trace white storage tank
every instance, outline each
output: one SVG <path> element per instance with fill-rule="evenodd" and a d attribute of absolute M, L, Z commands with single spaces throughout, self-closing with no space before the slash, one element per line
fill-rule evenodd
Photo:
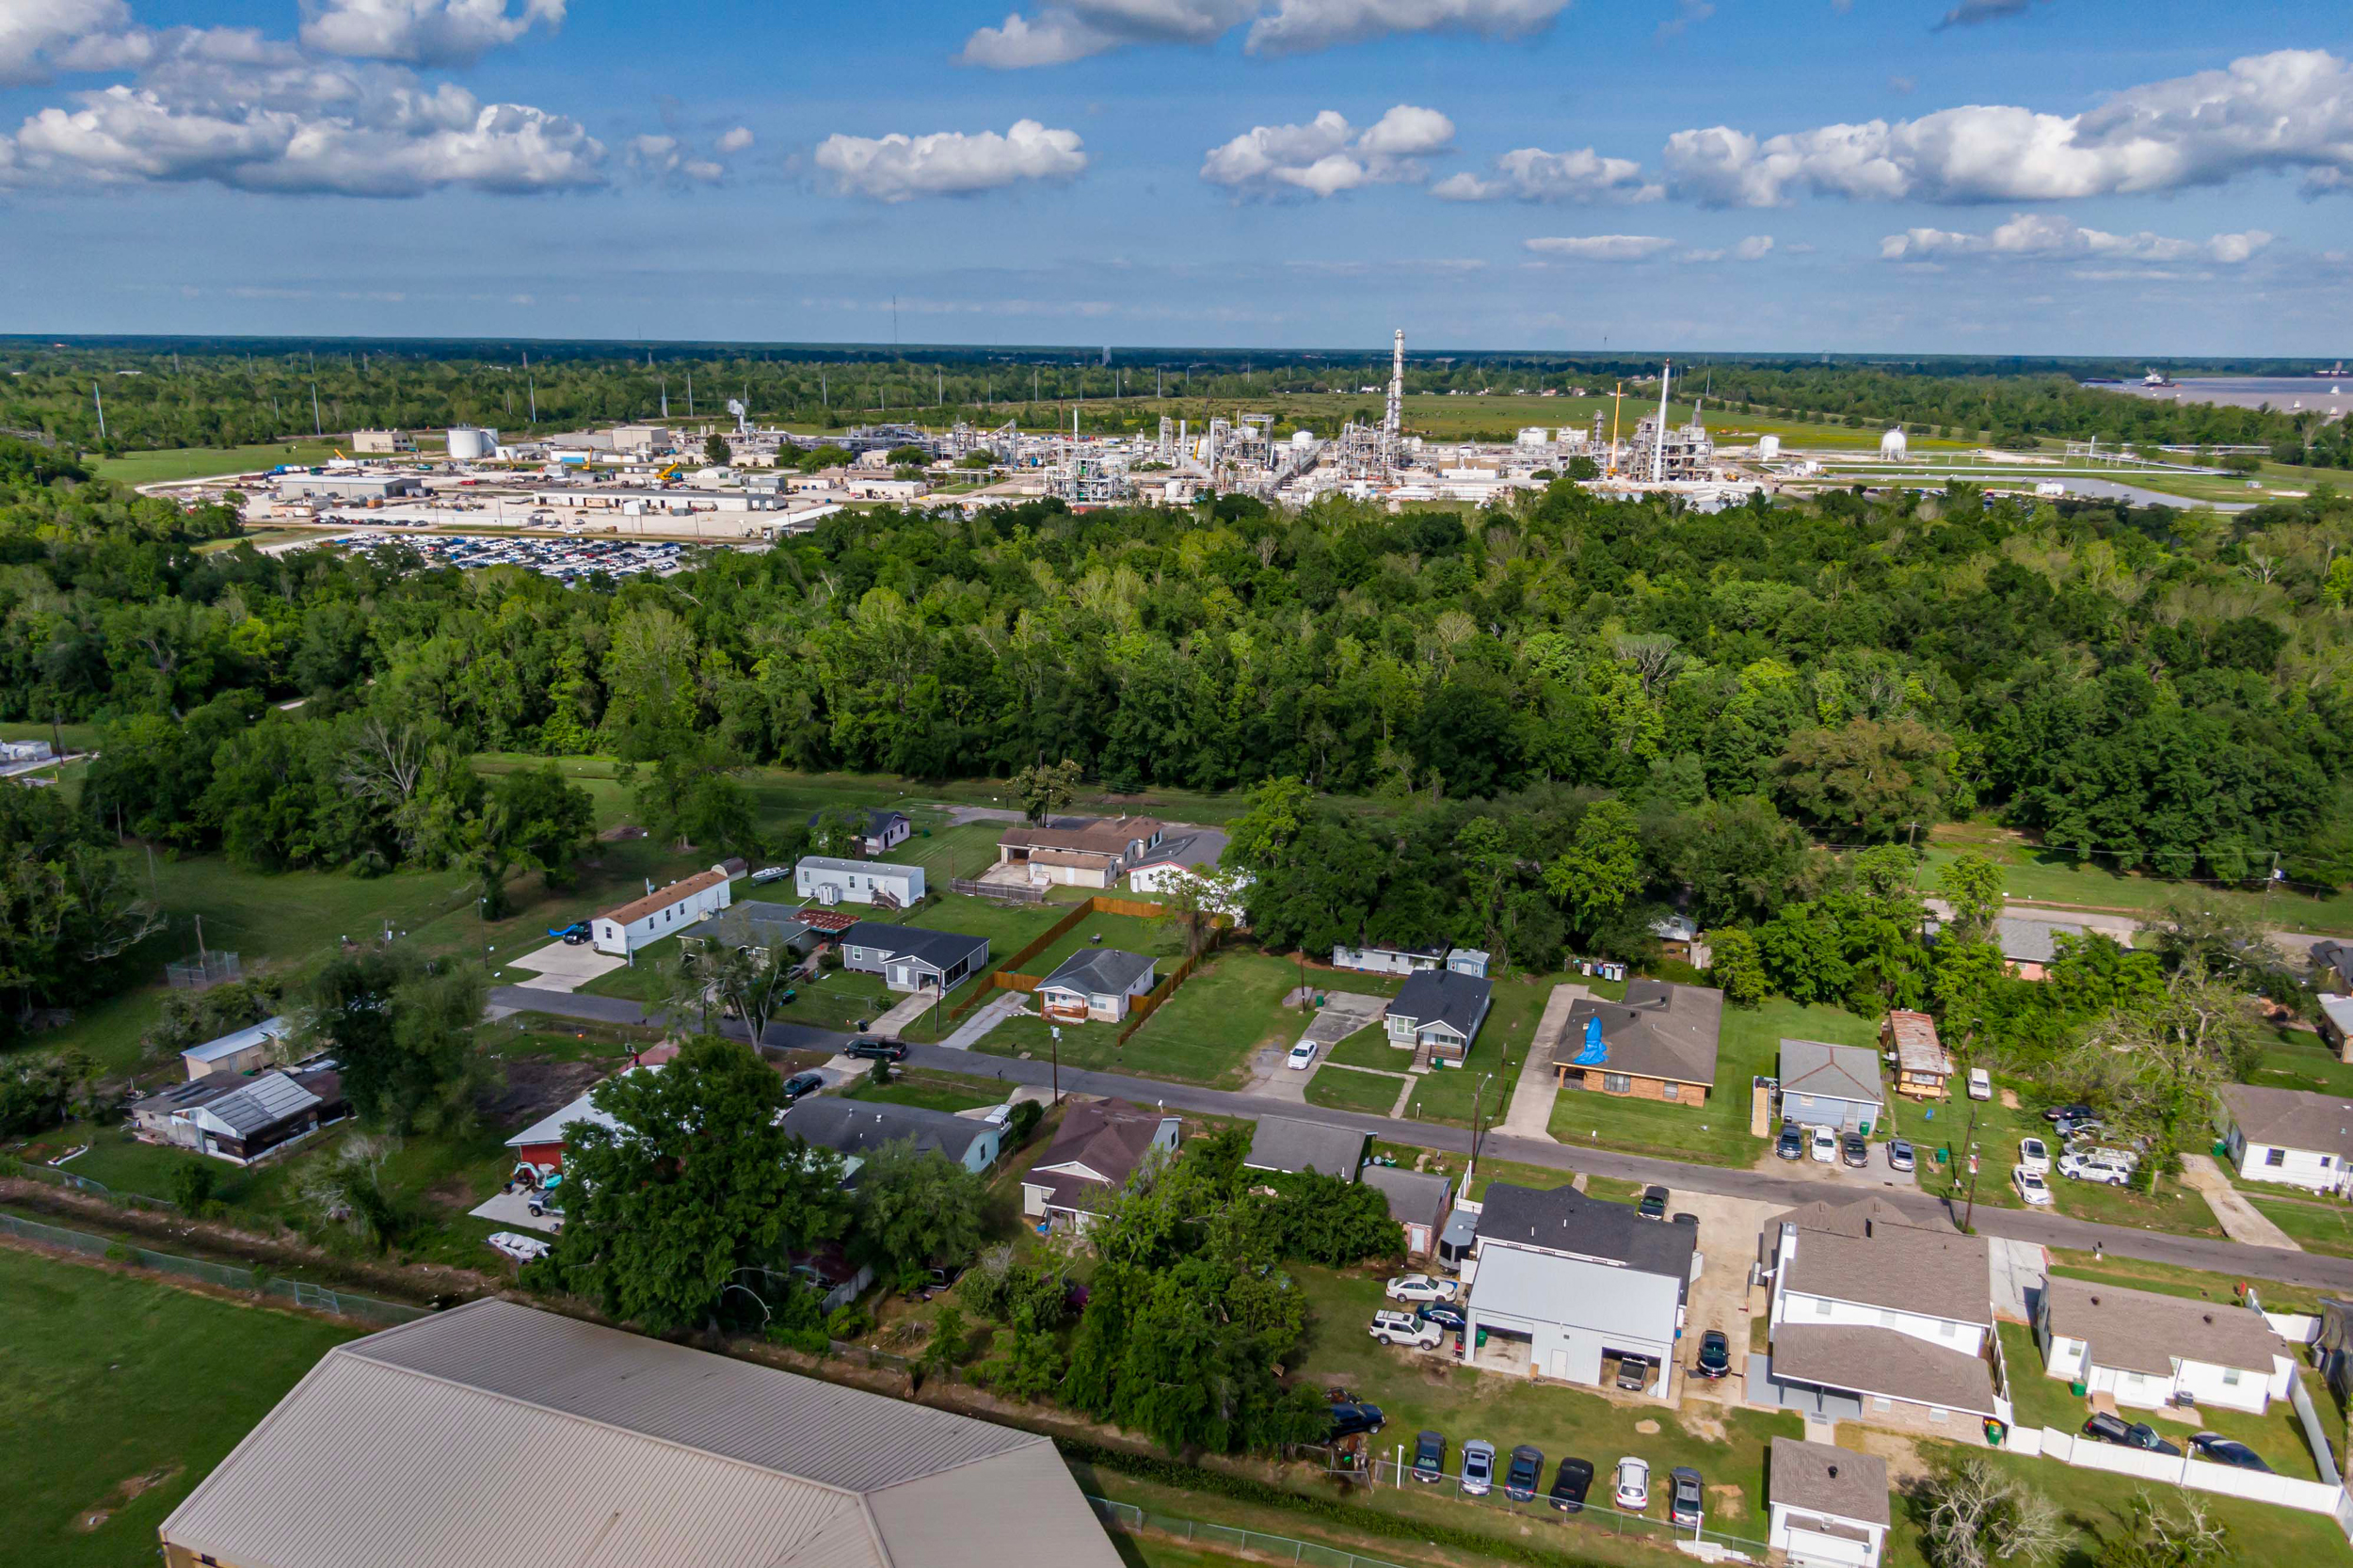
<path fill-rule="evenodd" d="M 493 456 L 498 446 L 498 436 L 495 430 L 466 426 L 451 427 L 447 432 L 448 453 L 452 460 L 470 461 L 488 459 Z"/>
<path fill-rule="evenodd" d="M 1887 430 L 1880 441 L 1880 453 L 1882 458 L 1902 459 L 1907 456 L 1908 442 L 1905 432 L 1899 427 Z"/>
<path fill-rule="evenodd" d="M 1777 435 L 1768 434 L 1759 437 L 1757 443 L 1757 455 L 1760 460 L 1770 461 L 1778 458 L 1781 451 L 1781 438 Z"/>

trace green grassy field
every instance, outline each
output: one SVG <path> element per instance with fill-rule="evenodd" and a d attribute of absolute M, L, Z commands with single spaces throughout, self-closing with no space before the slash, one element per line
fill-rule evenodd
<path fill-rule="evenodd" d="M 1100 1022 L 1063 1027 L 1059 1059 L 1067 1065 L 1230 1088 L 1244 1082 L 1248 1058 L 1260 1045 L 1289 1042 L 1305 1025 L 1302 1016 L 1279 1005 L 1295 976 L 1290 964 L 1255 952 L 1230 952 L 1201 968 L 1121 1047 L 1115 1043 L 1119 1026 Z M 1045 1020 L 1032 1015 L 1005 1019 L 977 1048 L 991 1054 L 1048 1060 L 1052 1048 Z"/>
<path fill-rule="evenodd" d="M 2249 1082 L 2274 1087 L 2353 1096 L 2353 1064 L 2343 1062 L 2314 1032 L 2300 1030 L 2274 1029 Z"/>
<path fill-rule="evenodd" d="M 1318 1069 L 1305 1090 L 1306 1102 L 1321 1107 L 1352 1111 L 1386 1116 L 1408 1083 L 1405 1080 L 1327 1065 Z"/>
<path fill-rule="evenodd" d="M 2353 1256 L 2353 1206 L 2317 1199 L 2262 1195 L 2259 1189 L 2249 1186 L 2240 1189 L 2259 1211 L 2275 1223 L 2307 1251 L 2340 1256 Z"/>
<path fill-rule="evenodd" d="M 912 1106 L 952 1113 L 969 1109 L 1002 1104 L 1007 1096 L 1003 1086 L 988 1080 L 936 1071 L 895 1069 L 894 1081 L 885 1087 L 860 1081 L 840 1092 L 845 1098 Z"/>
<path fill-rule="evenodd" d="M 2201 907 L 2225 909 L 2271 929 L 2342 935 L 2353 934 L 2353 890 L 2316 896 L 2281 888 L 2266 894 L 2260 886 L 2244 890 L 2205 887 L 2109 869 L 2098 861 L 2084 861 L 2066 850 L 2037 846 L 2014 832 L 1983 823 L 1945 824 L 1933 830 L 1919 881 L 1922 888 L 1933 889 L 1940 869 L 1966 849 L 1993 857 L 2005 872 L 2007 895 L 2012 899 L 2137 916 L 2153 916 L 2168 904 L 2194 893 Z"/>
<path fill-rule="evenodd" d="M 225 448 L 181 448 L 132 453 L 116 457 L 97 459 L 93 466 L 98 477 L 125 484 L 138 485 L 242 473 L 284 464 L 315 465 L 334 456 L 334 442 L 305 441 L 289 444 L 267 444 Z"/>
<path fill-rule="evenodd" d="M 354 1327 L 211 1299 L 136 1277 L 0 1247 L 0 1464 L 10 1480 L 0 1490 L 0 1532 L 13 1560 L 50 1568 L 140 1568 L 156 1560 L 156 1527 L 326 1351 L 361 1332 Z"/>

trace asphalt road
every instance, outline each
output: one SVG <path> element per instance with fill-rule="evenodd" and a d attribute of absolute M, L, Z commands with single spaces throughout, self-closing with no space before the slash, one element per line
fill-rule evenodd
<path fill-rule="evenodd" d="M 2165 1265 L 2353 1293 L 2353 1260 L 2090 1223 L 2056 1215 L 1983 1205 L 1973 1217 L 1979 1233 L 2073 1250 L 2095 1250 Z M 1272 1103 L 1262 1096 L 1069 1067 L 1059 1071 L 1059 1089 L 1207 1114 L 1253 1119 L 1270 1113 L 1345 1128 L 1408 1146 L 1467 1154 L 1472 1141 L 1467 1129 L 1288 1102 Z M 1481 1154 L 1514 1163 L 1792 1206 L 1835 1195 L 1841 1189 L 1763 1171 L 1691 1164 L 1491 1133 L 1483 1141 Z M 985 1055 L 910 1043 L 906 1064 L 1046 1087 L 1058 1081 L 1052 1063 Z M 503 1005 L 618 1023 L 643 1022 L 644 1009 L 625 1000 L 500 986 L 489 1000 Z M 856 1036 L 795 1025 L 771 1023 L 761 1043 L 771 1048 L 839 1051 Z M 1896 1189 L 1874 1189 L 1875 1194 L 1923 1219 L 1959 1219 L 1945 1200 Z"/>

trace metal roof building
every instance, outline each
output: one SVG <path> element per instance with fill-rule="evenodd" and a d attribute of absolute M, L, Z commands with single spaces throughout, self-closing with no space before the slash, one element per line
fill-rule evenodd
<path fill-rule="evenodd" d="M 488 1299 L 348 1343 L 330 1352 L 161 1526 L 168 1560 L 248 1568 L 1029 1568 L 1038 1563 L 1115 1568 L 1120 1559 L 1048 1438 Z"/>

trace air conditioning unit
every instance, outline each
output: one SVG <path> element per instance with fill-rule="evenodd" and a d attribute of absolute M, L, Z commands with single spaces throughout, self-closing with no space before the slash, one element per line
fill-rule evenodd
<path fill-rule="evenodd" d="M 828 882 L 818 884 L 816 890 L 816 896 L 820 904 L 826 907 L 836 906 L 841 900 L 842 892 L 840 885 Z"/>

